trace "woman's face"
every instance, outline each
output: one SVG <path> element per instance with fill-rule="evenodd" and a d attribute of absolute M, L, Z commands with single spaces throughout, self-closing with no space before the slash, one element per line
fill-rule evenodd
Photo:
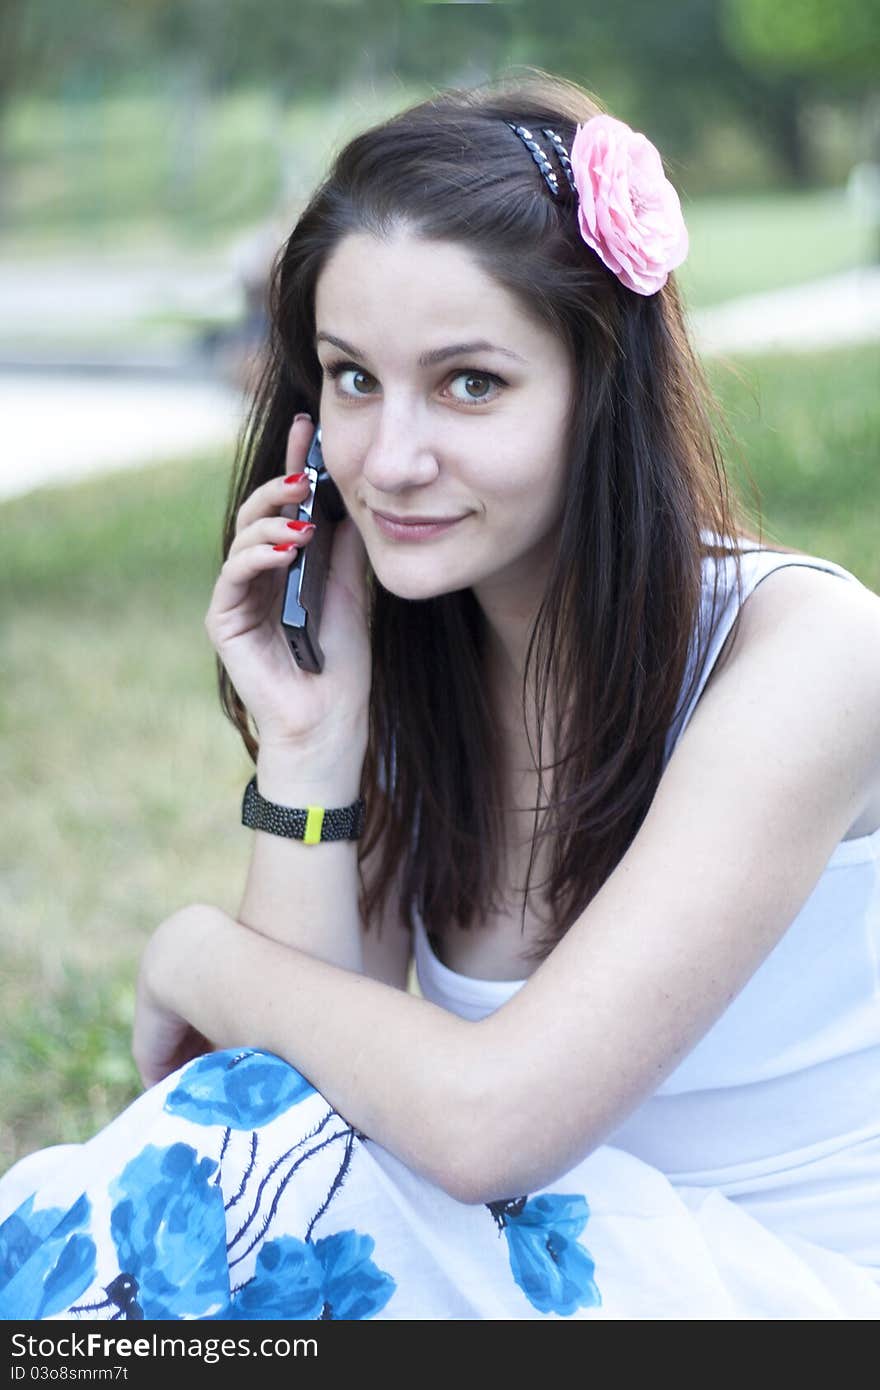
<path fill-rule="evenodd" d="M 526 588 L 532 592 L 553 550 L 563 505 L 563 439 L 573 391 L 573 372 L 566 348 L 547 328 L 528 317 L 516 299 L 483 272 L 467 249 L 457 244 L 424 240 L 402 233 L 387 241 L 360 232 L 343 238 L 326 265 L 315 288 L 316 348 L 323 372 L 320 414 L 324 460 L 360 533 L 379 583 L 401 598 L 423 599 L 470 587 L 484 598 Z M 402 518 L 460 519 L 453 526 L 431 533 L 388 534 L 375 512 Z"/>

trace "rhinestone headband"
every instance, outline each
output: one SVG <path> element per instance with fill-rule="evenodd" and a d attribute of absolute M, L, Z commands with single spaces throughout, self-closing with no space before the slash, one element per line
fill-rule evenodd
<path fill-rule="evenodd" d="M 509 122 L 505 122 L 520 139 L 528 150 L 539 169 L 554 197 L 560 197 L 559 179 L 544 151 L 528 128 Z M 576 192 L 574 176 L 569 156 L 564 144 L 559 135 L 549 128 L 542 128 L 541 133 L 550 140 L 572 191 Z"/>

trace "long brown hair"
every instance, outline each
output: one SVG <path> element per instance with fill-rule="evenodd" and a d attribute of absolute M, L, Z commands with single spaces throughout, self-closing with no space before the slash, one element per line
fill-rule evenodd
<path fill-rule="evenodd" d="M 521 142 L 505 123 L 552 127 L 570 149 L 576 127 L 604 108 L 579 86 L 534 69 L 475 88 L 446 90 L 355 137 L 341 152 L 301 215 L 277 261 L 271 289 L 271 341 L 231 483 L 223 555 L 232 544 L 237 510 L 251 491 L 278 471 L 293 413 L 307 409 L 317 420 L 322 376 L 314 346 L 317 278 L 339 240 L 353 231 L 384 237 L 402 226 L 416 236 L 455 242 L 566 343 L 575 367 L 575 402 L 567 430 L 567 504 L 552 573 L 530 639 L 522 694 L 524 714 L 532 664 L 540 751 L 547 706 L 566 713 L 552 730 L 552 795 L 542 807 L 545 765 L 536 757 L 540 783 L 522 922 L 537 844 L 546 839 L 553 853 L 543 890 L 550 921 L 529 959 L 543 960 L 613 871 L 644 820 L 662 773 L 666 733 L 693 693 L 704 653 L 717 623 L 717 577 L 708 623 L 701 613 L 703 560 L 732 553 L 738 587 L 740 541 L 761 543 L 730 490 L 717 438 L 721 415 L 688 339 L 675 277 L 650 298 L 627 290 L 579 238 L 572 193 L 554 199 Z M 361 913 L 368 924 L 397 879 L 405 923 L 418 911 L 431 934 L 482 923 L 496 905 L 503 853 L 503 796 L 495 722 L 485 686 L 485 620 L 471 589 L 413 602 L 386 592 L 371 573 L 370 624 L 373 662 L 368 749 L 361 778 L 368 819 L 359 851 Z M 220 665 L 220 699 L 255 759 L 255 730 Z M 375 850 L 376 873 L 364 874 L 364 860 Z"/>

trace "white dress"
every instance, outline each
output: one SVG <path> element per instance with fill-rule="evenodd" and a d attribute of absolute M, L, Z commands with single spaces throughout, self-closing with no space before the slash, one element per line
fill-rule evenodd
<path fill-rule="evenodd" d="M 200 1058 L 150 1090 L 88 1143 L 47 1150 L 23 1160 L 0 1182 L 0 1318 L 471 1319 L 876 1319 L 880 1308 L 880 829 L 838 845 L 799 915 L 741 993 L 670 1077 L 603 1145 L 548 1187 L 483 1206 L 458 1203 L 348 1124 L 296 1070 L 270 1055 L 247 1049 Z M 525 983 L 468 978 L 442 965 L 417 921 L 414 956 L 424 997 L 468 1019 L 483 1018 Z M 860 582 L 832 561 L 766 552 L 743 556 L 744 598 L 772 571 L 788 565 L 805 565 Z M 732 590 L 693 699 L 669 732 L 667 757 L 683 731 L 736 615 L 738 598 Z"/>

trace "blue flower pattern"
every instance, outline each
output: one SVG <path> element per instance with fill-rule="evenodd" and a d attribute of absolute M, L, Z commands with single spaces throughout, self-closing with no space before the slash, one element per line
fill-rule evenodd
<path fill-rule="evenodd" d="M 184 1313 L 199 1318 L 213 1311 L 228 1295 L 225 1228 L 222 1191 L 208 1182 L 218 1165 L 211 1159 L 198 1157 L 196 1151 L 182 1142 L 162 1149 L 149 1145 L 128 1164 L 110 1189 L 114 1204 L 111 1215 L 111 1234 L 121 1269 L 136 1286 L 140 1317 L 168 1319 Z"/>
<path fill-rule="evenodd" d="M 221 1124 L 237 1129 L 260 1128 L 277 1118 L 292 1106 L 315 1093 L 313 1087 L 293 1068 L 272 1054 L 250 1051 L 237 1053 L 223 1052 L 210 1054 L 198 1059 L 186 1068 L 178 1085 L 166 1099 L 165 1110 L 202 1126 Z"/>
<path fill-rule="evenodd" d="M 585 1198 L 578 1194 L 542 1194 L 532 1198 L 523 1197 L 488 1204 L 500 1230 L 507 1238 L 511 1270 L 516 1281 L 532 1304 L 542 1312 L 570 1316 L 580 1307 L 601 1306 L 601 1297 L 594 1278 L 594 1261 L 577 1239 L 589 1219 L 589 1208 Z"/>
<path fill-rule="evenodd" d="M 378 1269 L 370 1258 L 375 1244 L 370 1236 L 347 1230 L 319 1240 L 314 1244 L 283 1236 L 264 1245 L 258 1258 L 254 1277 L 235 1293 L 227 1316 L 236 1319 L 293 1319 L 352 1320 L 372 1317 L 386 1305 L 396 1286 L 389 1275 Z"/>
<path fill-rule="evenodd" d="M 164 1099 L 163 1113 L 197 1128 L 192 1143 L 145 1144 L 108 1185 L 110 1238 L 117 1268 L 97 1277 L 92 1207 L 85 1193 L 69 1209 L 35 1208 L 31 1197 L 0 1227 L 0 1317 L 43 1318 L 66 1312 L 74 1316 L 119 1320 L 200 1318 L 357 1320 L 377 1316 L 398 1289 L 394 1277 L 374 1262 L 374 1236 L 350 1228 L 315 1238 L 314 1228 L 330 1209 L 348 1173 L 362 1135 L 330 1108 L 284 1152 L 264 1153 L 266 1126 L 318 1092 L 293 1068 L 269 1053 L 249 1050 L 208 1054 L 181 1069 Z M 507 1242 L 510 1269 L 517 1284 L 538 1312 L 569 1316 L 579 1308 L 601 1305 L 591 1257 L 578 1240 L 590 1213 L 581 1195 L 544 1194 L 488 1204 L 488 1210 Z M 330 1165 L 328 1187 L 299 1235 L 273 1230 L 287 1189 L 320 1153 Z"/>
<path fill-rule="evenodd" d="M 89 1286 L 94 1278 L 96 1263 L 96 1247 L 91 1237 L 84 1233 L 92 1211 L 84 1194 L 68 1211 L 48 1208 L 34 1210 L 32 1196 L 0 1226 L 0 1269 L 3 1279 L 0 1289 L 0 1319 L 42 1319 L 52 1317 L 75 1301 Z"/>

